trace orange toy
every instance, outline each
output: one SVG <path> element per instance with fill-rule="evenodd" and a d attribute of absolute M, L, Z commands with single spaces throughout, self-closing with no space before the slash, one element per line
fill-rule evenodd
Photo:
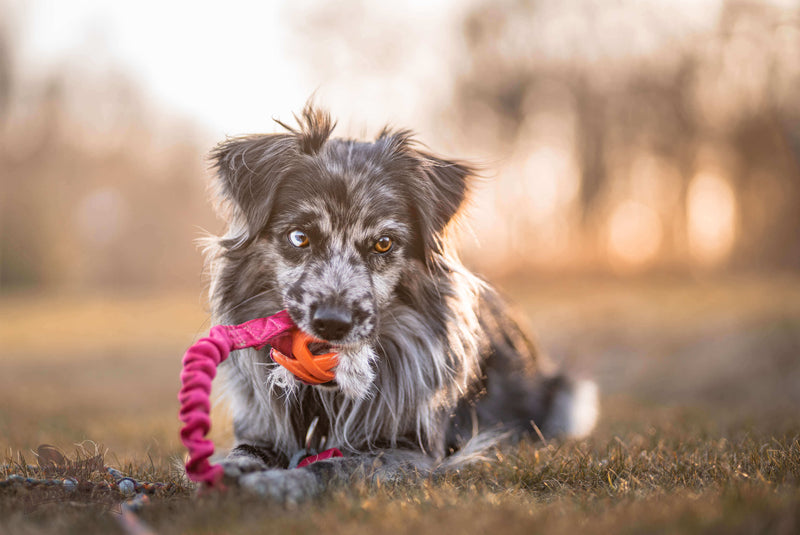
<path fill-rule="evenodd" d="M 298 329 L 292 329 L 292 356 L 288 357 L 273 347 L 271 353 L 273 360 L 293 373 L 296 377 L 309 384 L 322 384 L 333 380 L 335 376 L 333 370 L 338 363 L 338 357 L 336 353 L 328 353 L 320 355 L 314 355 L 308 348 L 309 344 L 321 341 Z"/>

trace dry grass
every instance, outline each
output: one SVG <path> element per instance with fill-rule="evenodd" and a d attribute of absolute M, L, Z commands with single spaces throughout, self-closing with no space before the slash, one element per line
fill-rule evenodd
<path fill-rule="evenodd" d="M 140 516 L 159 533 L 283 532 L 300 533 L 556 533 L 795 533 L 800 531 L 800 302 L 800 280 L 776 277 L 769 279 L 733 279 L 718 282 L 642 281 L 633 283 L 573 281 L 561 285 L 507 282 L 550 354 L 596 377 L 604 393 L 603 416 L 596 432 L 588 441 L 523 445 L 500 455 L 499 459 L 440 479 L 368 486 L 358 481 L 313 503 L 287 508 L 232 493 L 199 497 L 181 483 L 170 462 L 181 452 L 177 439 L 177 372 L 181 353 L 203 326 L 205 316 L 195 297 L 121 300 L 116 306 L 101 300 L 52 302 L 17 298 L 0 300 L 0 320 L 16 316 L 12 328 L 0 321 L 4 352 L 0 367 L 0 433 L 7 463 L 0 476 L 23 472 L 39 443 L 52 443 L 69 452 L 73 443 L 92 438 L 110 447 L 104 461 L 140 479 L 174 482 L 173 488 L 158 491 Z M 0 533 L 52 533 L 121 532 L 117 519 L 122 494 L 85 485 L 75 492 L 11 485 L 0 488 Z M 13 342 L 11 336 L 63 318 L 56 344 Z M 223 419 L 217 416 L 216 438 L 224 439 Z M 81 474 L 86 482 L 104 478 L 102 472 Z M 94 332 L 102 332 L 97 342 L 83 343 Z"/>
<path fill-rule="evenodd" d="M 800 526 L 800 429 L 770 437 L 740 433 L 730 439 L 699 434 L 681 435 L 672 429 L 578 442 L 542 445 L 524 444 L 495 463 L 484 464 L 441 479 L 378 485 L 353 484 L 312 503 L 289 508 L 234 493 L 197 497 L 183 486 L 158 493 L 139 516 L 158 533 L 327 533 L 332 535 L 359 532 L 392 533 L 537 533 L 541 532 L 626 533 L 796 533 Z M 115 492 L 36 490 L 15 487 L 0 490 L 0 525 L 1 531 L 26 533 L 107 532 L 121 531 L 114 521 L 122 496 Z M 165 467 L 147 469 L 141 465 L 124 466 L 136 477 L 174 480 L 176 476 Z"/>

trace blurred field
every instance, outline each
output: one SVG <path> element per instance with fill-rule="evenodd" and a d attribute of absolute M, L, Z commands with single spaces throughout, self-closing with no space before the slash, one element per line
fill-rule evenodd
<path fill-rule="evenodd" d="M 6 448 L 27 451 L 44 442 L 68 448 L 74 443 L 89 439 L 105 445 L 121 457 L 142 455 L 147 451 L 174 452 L 177 446 L 177 396 L 181 356 L 200 331 L 209 327 L 200 296 L 187 294 L 150 296 L 128 294 L 113 296 L 70 296 L 20 295 L 0 299 L 0 342 L 2 349 L 0 380 L 0 431 Z"/>
<path fill-rule="evenodd" d="M 761 420 L 800 408 L 800 277 L 786 275 L 767 278 L 743 276 L 702 280 L 681 278 L 641 279 L 504 280 L 499 287 L 517 307 L 545 351 L 567 368 L 598 381 L 607 405 L 621 404 L 620 410 L 603 410 L 607 425 L 618 421 L 628 405 L 636 413 L 645 405 L 656 411 L 678 406 L 707 410 L 714 421 Z M 129 294 L 113 296 L 73 296 L 19 295 L 0 299 L 0 434 L 7 449 L 28 450 L 43 442 L 65 447 L 88 438 L 105 445 L 120 456 L 136 455 L 155 447 L 166 453 L 176 451 L 178 373 L 183 352 L 210 324 L 200 295 L 182 294 L 150 296 Z"/>
<path fill-rule="evenodd" d="M 602 417 L 596 434 L 587 442 L 528 446 L 493 466 L 480 467 L 444 482 L 385 488 L 355 487 L 297 516 L 280 508 L 227 498 L 199 503 L 189 499 L 188 490 L 161 500 L 143 514 L 163 532 L 261 531 L 270 521 L 274 531 L 314 532 L 324 526 L 342 533 L 363 526 L 383 532 L 532 532 L 533 526 L 566 532 L 582 528 L 594 534 L 631 528 L 630 532 L 792 532 L 800 526 L 800 338 L 800 276 L 763 277 L 611 279 L 505 280 L 500 285 L 527 318 L 543 348 L 566 367 L 597 380 L 603 395 Z M 182 352 L 209 324 L 198 295 L 178 294 L 74 297 L 12 296 L 0 300 L 0 444 L 9 460 L 21 453 L 31 460 L 38 444 L 51 443 L 69 452 L 74 444 L 88 439 L 108 448 L 107 463 L 145 471 L 155 466 L 157 477 L 170 478 L 168 463 L 179 453 L 176 392 Z M 81 531 L 101 517 L 104 531 L 116 526 L 107 514 L 114 504 L 64 509 L 60 524 L 43 523 L 44 509 L 28 502 L 22 515 L 8 499 L 0 509 L 0 525 L 19 532 Z M 226 420 L 217 413 L 215 436 L 224 445 Z"/>

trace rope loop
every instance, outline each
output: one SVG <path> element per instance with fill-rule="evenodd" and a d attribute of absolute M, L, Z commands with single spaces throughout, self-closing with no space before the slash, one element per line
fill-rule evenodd
<path fill-rule="evenodd" d="M 339 362 L 335 353 L 316 356 L 309 351 L 307 344 L 318 341 L 297 328 L 287 311 L 283 311 L 266 318 L 259 318 L 237 325 L 218 325 L 211 328 L 208 336 L 200 339 L 186 351 L 180 376 L 182 385 L 178 397 L 180 404 L 179 418 L 183 423 L 180 433 L 182 442 L 188 449 L 189 457 L 186 463 L 186 473 L 191 480 L 213 486 L 222 484 L 223 468 L 218 465 L 213 465 L 208 461 L 214 451 L 214 443 L 206 437 L 211 427 L 210 414 L 210 402 L 211 384 L 216 374 L 217 367 L 228 358 L 231 351 L 251 347 L 260 348 L 271 345 L 273 359 L 305 382 L 323 382 L 332 380 L 334 376 L 333 369 Z M 276 353 L 281 357 L 275 358 Z"/>

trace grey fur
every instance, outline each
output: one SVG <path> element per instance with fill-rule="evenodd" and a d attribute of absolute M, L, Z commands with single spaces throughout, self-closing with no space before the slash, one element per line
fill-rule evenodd
<path fill-rule="evenodd" d="M 509 314 L 495 292 L 460 263 L 445 235 L 467 196 L 470 168 L 462 163 L 443 160 L 421 150 L 407 131 L 384 130 L 373 143 L 329 138 L 334 126 L 328 115 L 309 107 L 304 110 L 299 129 L 286 133 L 232 138 L 218 145 L 212 155 L 218 171 L 216 186 L 229 227 L 226 235 L 207 241 L 207 258 L 211 278 L 210 297 L 215 323 L 238 323 L 287 309 L 299 327 L 315 335 L 320 310 L 331 308 L 347 320 L 332 344 L 340 354 L 335 384 L 314 387 L 303 384 L 269 358 L 268 349 L 236 351 L 223 367 L 225 391 L 232 406 L 237 447 L 225 462 L 227 476 L 259 494 L 291 501 L 320 492 L 330 481 L 344 481 L 354 473 L 371 477 L 389 477 L 452 467 L 482 456 L 498 439 L 533 435 L 536 427 L 566 435 L 589 432 L 596 416 L 596 394 L 562 375 L 545 375 L 546 364 Z M 338 447 L 346 458 L 315 463 L 307 468 L 285 471 L 289 458 L 302 447 L 307 427 L 319 416 L 318 438 L 324 436 L 326 447 Z M 584 417 L 575 420 L 571 392 L 581 390 Z M 297 248 L 287 238 L 296 229 L 306 234 L 309 245 Z M 392 250 L 381 255 L 372 246 L 383 236 L 392 238 Z M 572 420 L 583 422 L 581 430 L 570 428 Z"/>

